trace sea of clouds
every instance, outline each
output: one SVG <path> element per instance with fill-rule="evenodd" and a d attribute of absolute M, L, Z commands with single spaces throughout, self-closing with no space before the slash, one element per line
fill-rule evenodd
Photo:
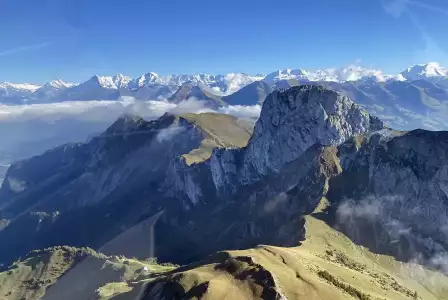
<path fill-rule="evenodd" d="M 206 102 L 194 99 L 190 99 L 176 104 L 161 100 L 143 101 L 128 97 L 125 97 L 119 100 L 73 101 L 38 104 L 12 105 L 0 104 L 0 159 L 0 163 L 5 163 L 39 154 L 46 150 L 67 142 L 84 142 L 89 138 L 102 132 L 117 119 L 124 114 L 140 116 L 148 120 L 156 119 L 167 112 L 175 114 L 212 112 L 230 114 L 237 117 L 255 121 L 259 116 L 261 109 L 261 105 L 247 106 L 230 106 L 214 109 L 207 107 Z"/>

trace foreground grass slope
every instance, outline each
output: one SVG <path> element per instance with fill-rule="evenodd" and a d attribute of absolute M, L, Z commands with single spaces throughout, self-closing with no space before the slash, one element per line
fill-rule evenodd
<path fill-rule="evenodd" d="M 17 262 L 0 274 L 0 299 L 99 299 L 103 300 L 172 299 L 202 299 L 206 300 L 225 299 L 276 299 L 280 300 L 293 299 L 356 299 L 363 300 L 386 299 L 394 300 L 417 299 L 448 299 L 448 277 L 415 264 L 398 262 L 392 257 L 374 254 L 365 248 L 354 244 L 343 234 L 328 226 L 321 218 L 322 212 L 318 211 L 314 214 L 306 217 L 307 237 L 300 247 L 286 248 L 262 245 L 253 249 L 219 252 L 197 263 L 175 269 L 174 266 L 157 264 L 154 260 L 142 261 L 114 256 L 106 256 L 87 248 L 79 249 L 72 247 L 57 247 L 31 252 L 24 260 Z"/>
<path fill-rule="evenodd" d="M 255 249 L 220 252 L 198 263 L 183 267 L 164 275 L 148 284 L 146 299 L 292 299 L 330 299 L 334 300 L 343 299 L 388 299 L 392 300 L 411 299 L 448 299 L 448 277 L 415 264 L 398 262 L 393 257 L 374 254 L 365 248 L 354 244 L 346 236 L 330 227 L 319 216 L 320 211 L 306 217 L 307 238 L 300 247 L 286 248 L 261 245 Z"/>

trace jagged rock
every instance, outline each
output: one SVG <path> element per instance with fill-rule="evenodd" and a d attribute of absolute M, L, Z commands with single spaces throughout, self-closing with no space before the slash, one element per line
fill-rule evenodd
<path fill-rule="evenodd" d="M 339 93 L 315 85 L 306 85 L 304 86 L 294 87 L 284 92 L 272 92 L 264 102 L 261 115 L 255 126 L 254 133 L 243 153 L 236 151 L 229 152 L 221 150 L 217 150 L 211 160 L 214 181 L 217 189 L 228 190 L 228 185 L 243 184 L 251 184 L 270 172 L 278 172 L 283 165 L 296 159 L 305 151 L 314 144 L 329 146 L 339 145 L 350 137 L 370 131 L 382 129 L 385 125 L 377 118 L 371 116 L 351 100 Z M 237 183 L 231 181 L 237 178 Z"/>
<path fill-rule="evenodd" d="M 402 132 L 386 129 L 372 134 L 362 135 L 351 139 L 339 147 L 338 154 L 343 172 L 330 180 L 328 197 L 334 204 L 335 209 L 339 207 L 342 220 L 335 220 L 355 240 L 379 251 L 391 253 L 405 260 L 412 259 L 419 253 L 430 257 L 437 253 L 448 256 L 448 154 L 448 133 L 419 130 L 408 132 Z M 357 234 L 355 228 L 364 220 L 381 226 L 383 230 L 371 229 L 373 235 Z M 399 240 L 407 242 L 400 245 Z M 367 232 L 370 226 L 364 228 Z M 391 241 L 396 246 L 391 246 Z"/>

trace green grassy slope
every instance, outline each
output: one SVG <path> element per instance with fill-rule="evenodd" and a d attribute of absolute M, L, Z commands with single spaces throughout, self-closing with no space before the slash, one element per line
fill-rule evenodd
<path fill-rule="evenodd" d="M 195 114 L 189 113 L 180 116 L 199 128 L 205 133 L 206 137 L 202 142 L 200 147 L 183 156 L 185 158 L 188 165 L 206 160 L 210 157 L 213 149 L 217 147 L 221 148 L 242 147 L 246 146 L 249 139 L 252 133 L 253 125 L 246 121 L 238 119 L 234 116 L 212 113 L 207 113 Z"/>

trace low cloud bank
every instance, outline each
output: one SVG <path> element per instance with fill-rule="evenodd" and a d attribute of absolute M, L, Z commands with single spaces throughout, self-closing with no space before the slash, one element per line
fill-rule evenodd
<path fill-rule="evenodd" d="M 259 105 L 251 106 L 230 106 L 214 110 L 206 106 L 207 102 L 191 99 L 175 104 L 160 100 L 148 101 L 140 101 L 130 97 L 126 97 L 119 101 L 102 100 L 94 101 L 74 101 L 38 104 L 18 105 L 8 105 L 0 104 L 0 134 L 3 138 L 0 142 L 0 163 L 7 163 L 39 154 L 46 150 L 68 142 L 83 142 L 107 129 L 114 121 L 124 114 L 140 116 L 148 120 L 156 119 L 167 112 L 175 114 L 213 112 L 231 114 L 237 117 L 254 120 L 258 118 L 261 109 Z M 161 140 L 165 139 L 162 134 Z"/>
<path fill-rule="evenodd" d="M 0 105 L 0 123 L 7 122 L 21 122 L 39 119 L 40 120 L 50 122 L 68 118 L 93 122 L 110 122 L 117 118 L 123 114 L 129 114 L 138 115 L 148 119 L 158 118 L 166 112 L 170 112 L 175 114 L 188 113 L 215 112 L 229 114 L 243 118 L 258 118 L 261 108 L 259 105 L 249 106 L 242 106 L 238 105 L 225 107 L 214 110 L 207 107 L 206 102 L 193 99 L 191 99 L 175 104 L 164 101 L 140 101 L 128 98 L 121 101 L 100 100 L 96 101 L 74 101 L 40 104 L 18 105 Z"/>

